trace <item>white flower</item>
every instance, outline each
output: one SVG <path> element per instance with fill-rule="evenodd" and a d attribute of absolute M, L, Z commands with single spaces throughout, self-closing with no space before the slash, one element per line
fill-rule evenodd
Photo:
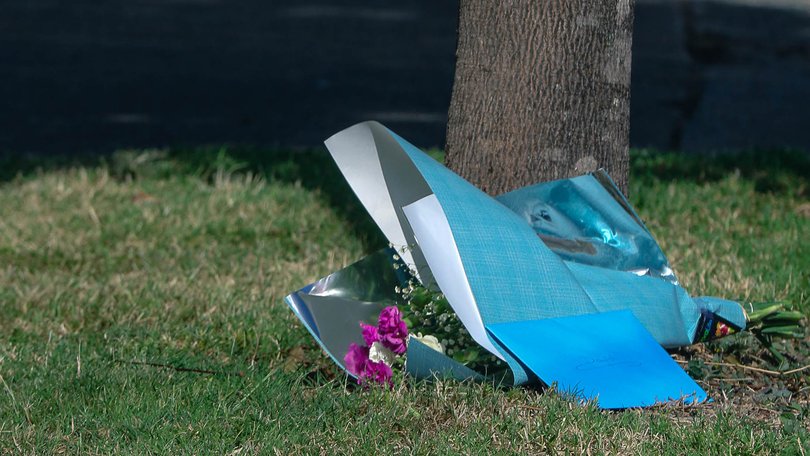
<path fill-rule="evenodd" d="M 439 342 L 439 341 L 435 336 L 429 335 L 423 335 L 420 333 L 416 333 L 418 334 L 412 336 L 417 340 L 427 346 L 441 353 L 445 353 L 445 346 Z"/>
<path fill-rule="evenodd" d="M 383 346 L 381 342 L 377 341 L 372 344 L 369 350 L 369 359 L 374 362 L 382 362 L 388 366 L 392 366 L 396 356 L 396 354 L 389 349 Z"/>

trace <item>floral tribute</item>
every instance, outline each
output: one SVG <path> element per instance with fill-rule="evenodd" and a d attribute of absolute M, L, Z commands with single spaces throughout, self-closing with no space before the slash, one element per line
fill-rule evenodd
<path fill-rule="evenodd" d="M 417 340 L 426 346 L 476 371 L 496 374 L 506 369 L 505 364 L 485 350 L 473 340 L 441 292 L 431 291 L 417 283 L 415 279 L 410 279 L 406 287 L 395 289 L 405 303 L 402 307 L 389 306 L 382 309 L 376 326 L 361 322 L 360 326 L 364 345 L 351 343 L 344 358 L 345 367 L 363 384 L 373 383 L 393 385 L 392 377 L 394 368 L 403 367 L 409 337 Z"/>
<path fill-rule="evenodd" d="M 380 313 L 377 326 L 370 325 L 360 322 L 365 345 L 350 344 L 348 352 L 344 357 L 344 361 L 347 368 L 362 383 L 368 382 L 393 385 L 392 378 L 393 372 L 392 368 L 401 356 L 405 354 L 407 347 L 408 331 L 407 324 L 403 321 L 401 312 L 394 306 L 387 306 Z"/>

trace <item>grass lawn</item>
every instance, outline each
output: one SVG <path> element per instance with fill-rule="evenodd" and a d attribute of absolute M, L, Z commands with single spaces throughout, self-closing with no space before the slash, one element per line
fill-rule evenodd
<path fill-rule="evenodd" d="M 768 371 L 808 365 L 809 339 L 776 346 L 790 361 L 781 367 L 748 333 L 673 354 L 716 400 L 713 404 L 609 412 L 571 404 L 551 393 L 453 382 L 422 383 L 400 378 L 394 391 L 358 389 L 348 384 L 282 302 L 283 295 L 356 260 L 385 244 L 324 152 L 188 151 L 120 153 L 105 160 L 77 163 L 50 158 L 45 165 L 28 159 L 0 159 L 0 453 L 267 453 L 406 452 L 440 454 L 501 452 L 642 453 L 802 453 L 810 450 L 810 369 L 786 376 L 720 365 L 741 363 Z M 630 198 L 659 241 L 689 293 L 752 300 L 786 299 L 810 315 L 810 161 L 807 154 L 775 153 L 713 159 L 635 152 Z"/>

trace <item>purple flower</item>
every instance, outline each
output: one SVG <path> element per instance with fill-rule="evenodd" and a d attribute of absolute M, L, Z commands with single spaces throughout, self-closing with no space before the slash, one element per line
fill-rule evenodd
<path fill-rule="evenodd" d="M 366 381 L 393 386 L 392 379 L 393 372 L 390 367 L 381 362 L 374 362 L 369 359 L 369 348 L 352 343 L 349 347 L 349 350 L 344 358 L 344 362 L 348 370 L 357 377 L 361 384 Z"/>
<path fill-rule="evenodd" d="M 396 306 L 388 306 L 382 310 L 379 317 L 378 326 L 379 341 L 387 348 L 399 355 L 405 353 L 407 346 L 408 330 L 400 312 Z"/>
<path fill-rule="evenodd" d="M 363 377 L 369 379 L 378 384 L 388 384 L 389 388 L 393 386 L 392 378 L 393 372 L 391 368 L 382 362 L 375 362 L 369 361 L 366 365 L 366 369 Z"/>
<path fill-rule="evenodd" d="M 371 382 L 393 386 L 391 365 L 394 361 L 395 355 L 401 355 L 405 352 L 407 347 L 408 329 L 398 308 L 394 306 L 390 306 L 381 310 L 377 327 L 360 322 L 363 338 L 366 345 L 350 344 L 349 349 L 344 358 L 344 362 L 348 371 L 356 377 L 360 383 Z M 373 359 L 369 358 L 373 355 Z"/>
<path fill-rule="evenodd" d="M 366 366 L 369 361 L 369 348 L 364 346 L 360 346 L 354 343 L 351 343 L 348 351 L 344 358 L 344 362 L 349 372 L 360 378 L 362 373 L 365 372 Z"/>
<path fill-rule="evenodd" d="M 362 336 L 364 340 L 366 345 L 370 347 L 373 343 L 381 341 L 381 338 L 377 327 L 360 322 L 360 325 L 362 329 Z"/>

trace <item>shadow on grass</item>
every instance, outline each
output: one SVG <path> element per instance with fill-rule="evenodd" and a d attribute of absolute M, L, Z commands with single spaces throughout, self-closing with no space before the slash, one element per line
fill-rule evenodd
<path fill-rule="evenodd" d="M 240 175 L 251 173 L 273 182 L 278 182 L 300 186 L 310 191 L 316 191 L 324 198 L 337 214 L 347 222 L 362 242 L 367 252 L 375 251 L 387 245 L 387 241 L 356 197 L 329 154 L 324 149 L 296 150 L 278 150 L 272 151 L 248 148 L 229 149 L 223 148 L 209 148 L 211 149 L 171 150 L 166 154 L 171 166 L 169 172 L 177 172 L 195 175 L 211 183 L 221 174 Z M 118 178 L 125 178 L 133 174 L 130 157 L 125 153 L 117 153 L 110 168 Z"/>
<path fill-rule="evenodd" d="M 0 185 L 12 180 L 66 168 L 103 166 L 108 168 L 112 176 L 122 180 L 144 178 L 166 178 L 173 175 L 192 175 L 211 183 L 220 175 L 244 175 L 248 173 L 273 181 L 299 185 L 307 190 L 318 191 L 335 211 L 351 225 L 368 251 L 385 246 L 386 241 L 357 199 L 327 152 L 322 149 L 300 150 L 268 150 L 249 148 L 210 147 L 204 148 L 157 150 L 126 150 L 107 155 L 40 156 L 0 154 Z M 712 182 L 734 174 L 755 181 L 756 191 L 810 197 L 810 154 L 799 151 L 765 151 L 715 155 L 691 155 L 640 150 L 631 152 L 631 178 L 641 185 L 654 181 L 691 181 L 699 183 Z"/>
<path fill-rule="evenodd" d="M 159 179 L 180 175 L 194 176 L 211 184 L 220 176 L 243 176 L 249 174 L 275 182 L 289 183 L 320 194 L 341 218 L 346 219 L 368 252 L 387 246 L 387 242 L 351 190 L 328 153 L 324 149 L 301 150 L 265 150 L 249 148 L 210 147 L 204 148 L 157 150 L 124 150 L 108 155 L 93 155 L 49 156 L 0 154 L 0 188 L 4 183 L 62 169 L 107 167 L 112 177 L 123 181 L 144 178 Z"/>
<path fill-rule="evenodd" d="M 631 151 L 631 178 L 642 185 L 653 180 L 664 181 L 689 181 L 697 183 L 707 183 L 716 181 L 733 174 L 754 181 L 756 190 L 761 193 L 790 194 L 802 197 L 810 197 L 810 153 L 794 150 L 768 151 L 753 151 L 712 155 L 699 155 L 657 152 L 648 150 Z"/>

